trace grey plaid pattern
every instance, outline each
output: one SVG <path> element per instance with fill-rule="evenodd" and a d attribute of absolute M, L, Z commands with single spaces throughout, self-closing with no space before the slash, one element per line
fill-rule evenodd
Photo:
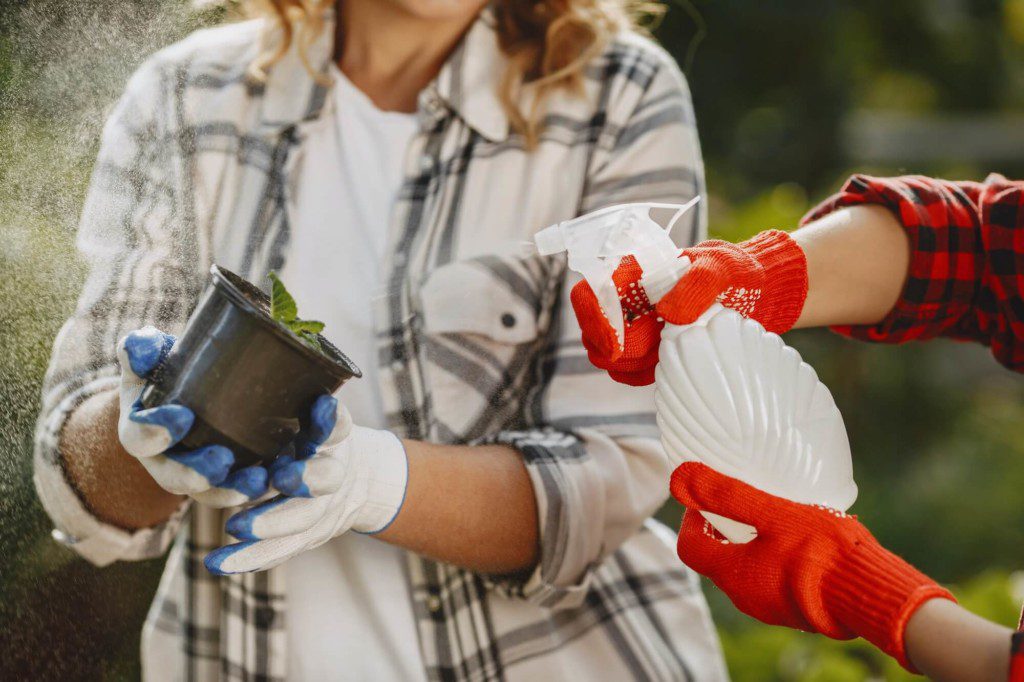
<path fill-rule="evenodd" d="M 505 442 L 521 451 L 535 487 L 541 526 L 541 560 L 530 576 L 483 576 L 409 554 L 408 582 L 429 680 L 595 679 L 713 680 L 727 677 L 697 580 L 674 558 L 672 534 L 647 519 L 665 499 L 671 463 L 658 444 L 651 391 L 617 386 L 588 364 L 567 300 L 572 281 L 563 259 L 541 258 L 523 247 L 537 228 L 607 205 L 629 201 L 684 201 L 704 190 L 694 116 L 684 80 L 668 56 L 643 38 L 622 34 L 589 66 L 583 95 L 559 94 L 549 103 L 540 147 L 529 153 L 502 113 L 493 85 L 502 63 L 490 11 L 486 9 L 420 101 L 420 130 L 409 148 L 406 175 L 389 228 L 385 281 L 364 291 L 375 307 L 382 389 L 389 427 L 403 436 L 453 443 Z M 195 505 L 159 527 L 128 533 L 91 516 L 63 474 L 57 438 L 68 414 L 87 397 L 116 385 L 115 343 L 125 332 L 149 323 L 179 333 L 199 295 L 209 263 L 218 262 L 259 282 L 288 255 L 290 171 L 302 153 L 305 125 L 325 113 L 327 89 L 307 74 L 293 51 L 274 67 L 264 85 L 245 76 L 265 28 L 257 21 L 202 31 L 154 56 L 134 76 L 106 128 L 78 239 L 92 266 L 79 306 L 58 337 L 47 378 L 36 444 L 36 482 L 42 502 L 75 549 L 95 563 L 156 556 L 174 541 L 167 567 L 143 634 L 143 667 L 149 679 L 282 680 L 287 666 L 282 567 L 258 574 L 214 578 L 201 565 L 204 554 L 224 542 L 224 513 Z M 702 211 L 677 230 L 678 241 L 692 244 L 706 234 Z M 310 48 L 314 63 L 328 64 L 332 29 Z"/>

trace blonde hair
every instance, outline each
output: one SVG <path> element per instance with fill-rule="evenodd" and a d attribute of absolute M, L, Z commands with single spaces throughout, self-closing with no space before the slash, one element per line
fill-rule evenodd
<path fill-rule="evenodd" d="M 522 134 L 528 147 L 534 146 L 539 136 L 544 104 L 549 95 L 556 89 L 581 90 L 585 65 L 603 50 L 613 35 L 622 30 L 639 28 L 641 20 L 659 18 L 664 8 L 658 3 L 633 0 L 496 0 L 494 7 L 500 48 L 508 58 L 508 67 L 497 85 L 499 100 L 514 130 Z M 300 58 L 311 73 L 318 75 L 308 60 L 306 50 L 324 28 L 326 13 L 334 4 L 334 0 L 251 0 L 257 11 L 269 17 L 281 31 L 282 39 L 259 55 L 251 66 L 251 71 L 256 78 L 265 78 L 268 69 L 289 50 L 294 41 L 297 45 Z M 523 111 L 521 106 L 527 89 L 532 96 L 529 111 Z"/>

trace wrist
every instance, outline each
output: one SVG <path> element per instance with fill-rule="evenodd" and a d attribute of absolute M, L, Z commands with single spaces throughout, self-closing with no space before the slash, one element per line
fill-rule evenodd
<path fill-rule="evenodd" d="M 355 426 L 346 440 L 354 455 L 359 461 L 361 484 L 365 493 L 364 501 L 352 526 L 353 530 L 366 534 L 376 534 L 386 529 L 396 517 L 404 502 L 408 480 L 408 458 L 402 441 L 392 432 Z"/>
<path fill-rule="evenodd" d="M 839 624 L 878 647 L 909 670 L 915 672 L 907 657 L 904 632 L 911 617 L 926 601 L 937 598 L 955 600 L 952 594 L 896 555 L 883 548 L 866 530 L 841 557 L 834 569 L 825 576 L 822 582 L 822 599 L 831 617 Z"/>
<path fill-rule="evenodd" d="M 757 235 L 740 246 L 761 265 L 764 273 L 765 290 L 762 297 L 763 305 L 761 311 L 755 311 L 753 317 L 769 331 L 782 333 L 792 328 L 799 317 L 807 297 L 808 287 L 808 274 L 806 257 L 802 249 L 789 234 L 780 230 L 768 230 Z"/>

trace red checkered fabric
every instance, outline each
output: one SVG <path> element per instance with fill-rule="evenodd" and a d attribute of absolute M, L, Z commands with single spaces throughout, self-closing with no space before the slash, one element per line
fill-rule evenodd
<path fill-rule="evenodd" d="M 1008 674 L 1008 682 L 1024 682 L 1024 632 L 1019 630 L 1013 634 L 1011 641 L 1011 651 L 1010 668 Z"/>
<path fill-rule="evenodd" d="M 989 345 L 998 361 L 1014 371 L 1024 371 L 1024 182 L 1010 181 L 999 175 L 990 175 L 983 183 L 946 181 L 917 176 L 881 178 L 855 174 L 839 192 L 811 211 L 801 223 L 811 222 L 839 208 L 861 204 L 878 204 L 888 207 L 900 219 L 912 243 L 912 256 L 908 278 L 900 299 L 886 318 L 876 325 L 833 327 L 835 332 L 861 340 L 892 343 L 940 337 L 976 341 Z"/>

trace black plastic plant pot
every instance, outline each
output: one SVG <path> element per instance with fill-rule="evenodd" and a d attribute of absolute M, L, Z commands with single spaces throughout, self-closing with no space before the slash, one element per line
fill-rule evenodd
<path fill-rule="evenodd" d="M 211 268 L 211 278 L 183 333 L 141 397 L 145 408 L 174 402 L 190 408 L 195 414 L 194 425 L 182 441 L 183 446 L 190 449 L 217 443 L 233 450 L 237 468 L 261 462 L 268 465 L 308 423 L 313 402 L 322 394 L 334 392 L 350 378 L 362 376 L 357 366 L 323 336 L 318 337 L 323 351 L 317 351 L 270 317 L 269 297 L 246 280 L 216 265 Z"/>

